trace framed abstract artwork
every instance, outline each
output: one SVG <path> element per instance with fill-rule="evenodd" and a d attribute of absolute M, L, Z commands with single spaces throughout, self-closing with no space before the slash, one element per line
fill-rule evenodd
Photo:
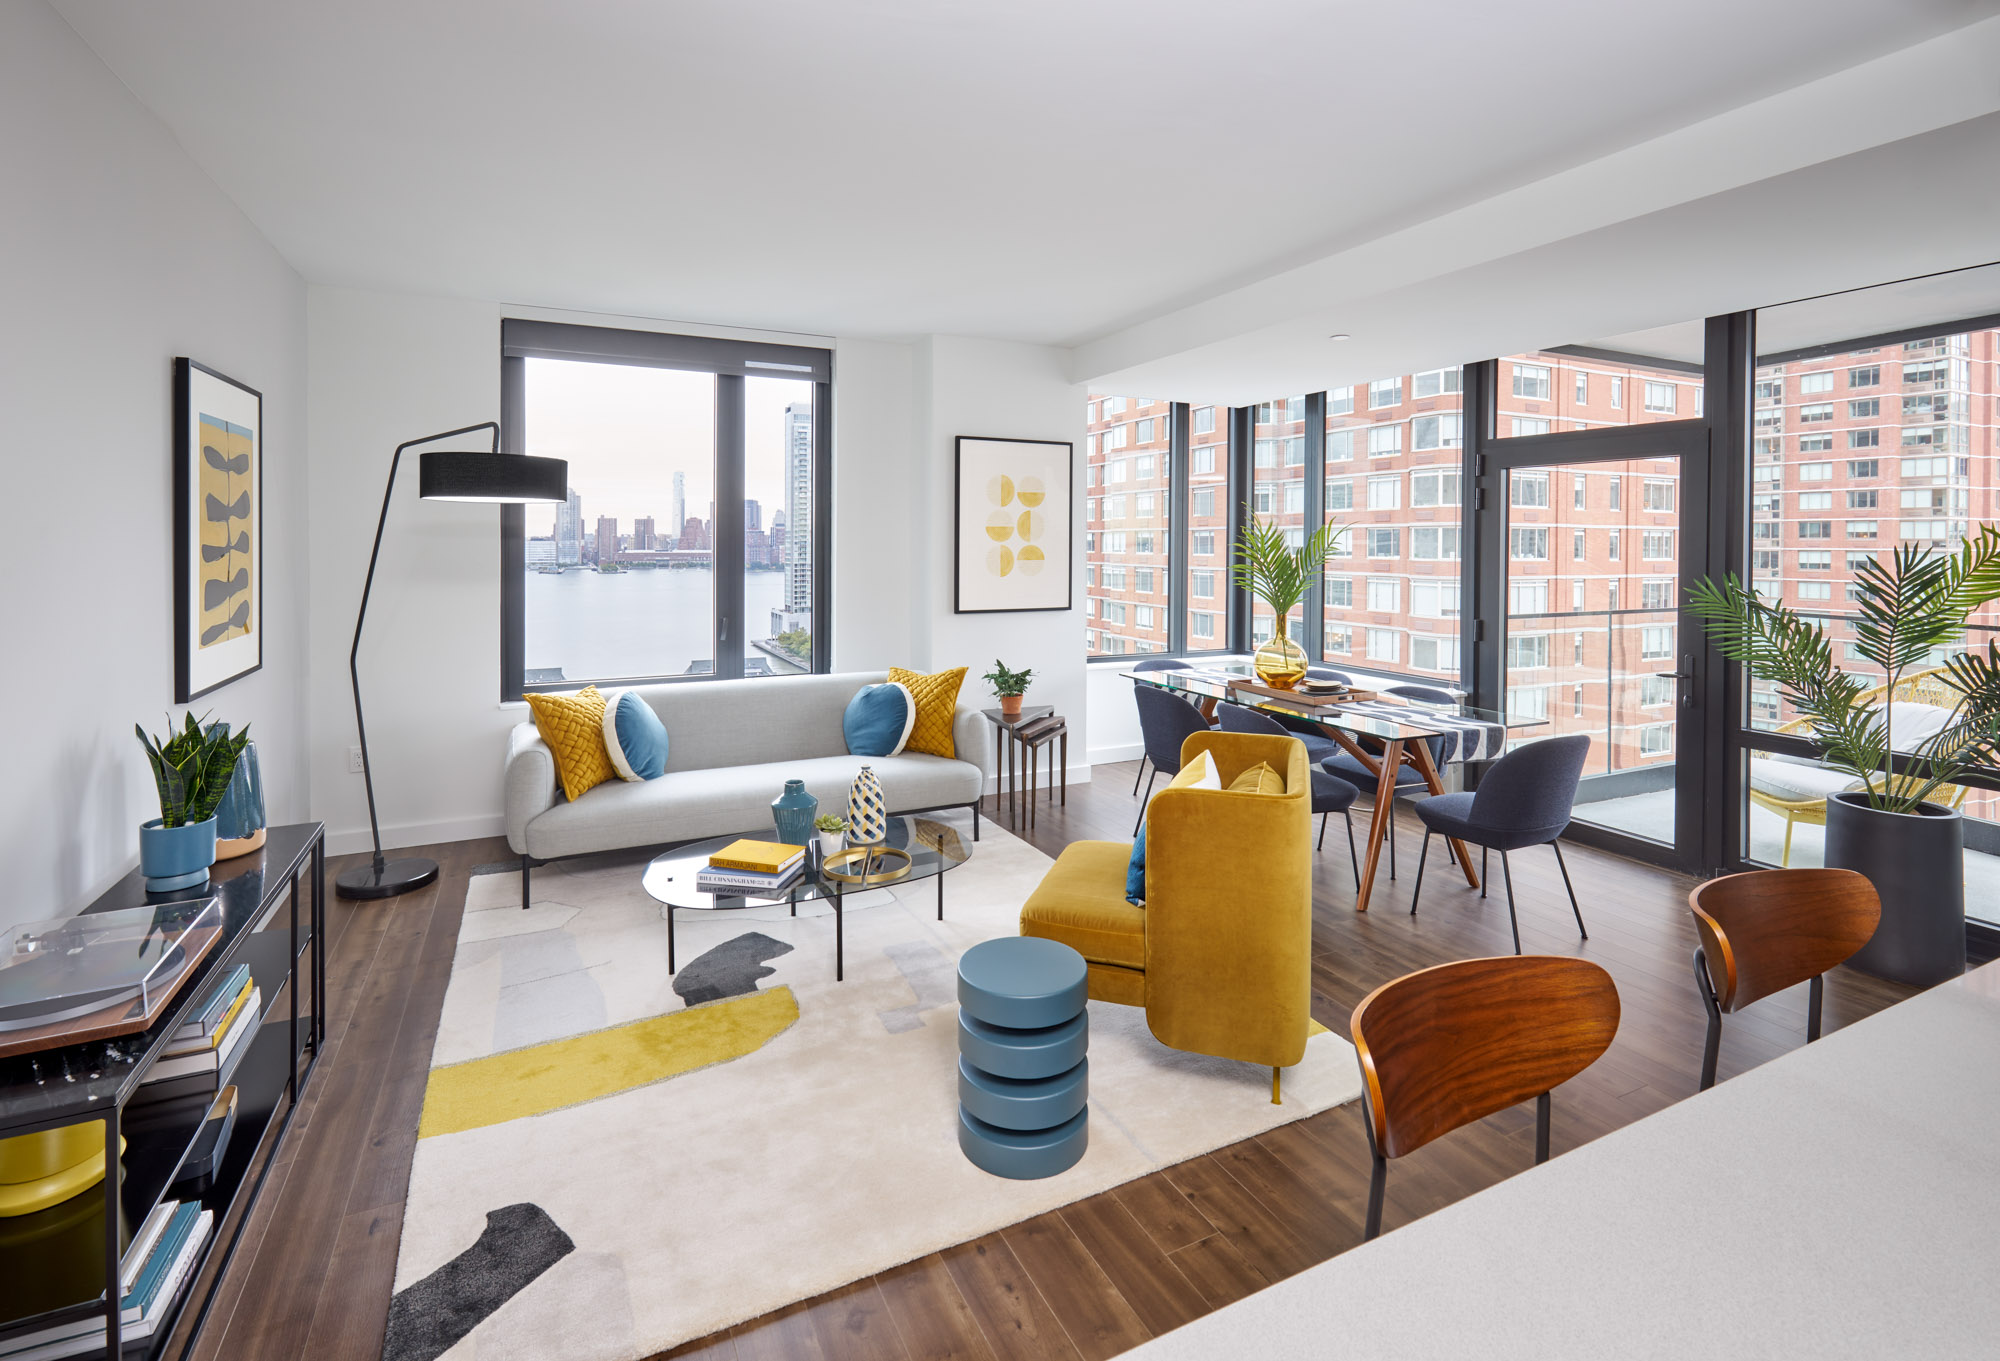
<path fill-rule="evenodd" d="M 1072 483 L 1074 445 L 1069 442 L 960 436 L 955 440 L 955 613 L 1067 610 L 1072 607 L 1073 498 Z"/>
<path fill-rule="evenodd" d="M 262 646 L 261 393 L 183 356 L 174 365 L 175 702 L 184 704 L 261 667 Z"/>

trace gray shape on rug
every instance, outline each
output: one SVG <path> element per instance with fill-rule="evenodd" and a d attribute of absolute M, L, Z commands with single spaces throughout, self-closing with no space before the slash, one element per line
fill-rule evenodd
<path fill-rule="evenodd" d="M 673 977 L 672 990 L 690 1006 L 758 991 L 758 981 L 777 972 L 763 962 L 793 951 L 793 946 L 758 932 L 749 932 L 708 950 L 686 965 Z"/>
<path fill-rule="evenodd" d="M 487 1213 L 487 1225 L 473 1245 L 427 1276 L 396 1293 L 390 1304 L 382 1361 L 433 1361 L 467 1336 L 478 1325 L 574 1249 L 574 1243 L 539 1205 L 524 1202 Z"/>
<path fill-rule="evenodd" d="M 884 951 L 897 966 L 914 993 L 916 1000 L 910 1005 L 878 1012 L 879 1018 L 889 1033 L 903 1033 L 923 1026 L 922 1011 L 947 1005 L 956 1000 L 956 969 L 953 961 L 935 946 L 919 942 L 900 942 L 887 945 Z"/>

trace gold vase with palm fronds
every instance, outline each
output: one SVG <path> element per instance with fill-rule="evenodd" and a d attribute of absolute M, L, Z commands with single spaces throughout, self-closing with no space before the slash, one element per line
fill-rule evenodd
<path fill-rule="evenodd" d="M 1253 663 L 1259 681 L 1276 689 L 1292 690 L 1307 673 L 1310 658 L 1288 634 L 1288 616 L 1323 572 L 1326 562 L 1346 529 L 1327 521 L 1296 548 L 1288 547 L 1285 529 L 1259 521 L 1246 507 L 1245 521 L 1237 543 L 1233 569 L 1235 582 L 1269 607 L 1275 616 L 1273 637 L 1257 649 Z"/>

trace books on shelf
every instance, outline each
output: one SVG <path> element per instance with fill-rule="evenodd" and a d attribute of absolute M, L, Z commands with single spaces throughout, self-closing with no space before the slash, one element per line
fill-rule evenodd
<path fill-rule="evenodd" d="M 233 1013 L 209 1039 L 201 1042 L 201 1047 L 177 1054 L 171 1051 L 153 1064 L 133 1098 L 134 1105 L 170 1099 L 194 1093 L 213 1094 L 260 1026 L 262 992 L 252 983 L 246 993 L 235 1000 Z"/>
<path fill-rule="evenodd" d="M 780 873 L 768 874 L 732 869 L 705 868 L 696 874 L 696 889 L 701 892 L 726 895 L 771 896 L 782 894 L 803 877 L 804 861 L 802 855 Z"/>
<path fill-rule="evenodd" d="M 805 854 L 805 847 L 790 844 L 748 839 L 739 839 L 709 857 L 709 868 L 713 870 L 734 871 L 752 874 L 777 875 L 796 864 L 802 864 Z"/>
<path fill-rule="evenodd" d="M 234 1009 L 234 1002 L 247 992 L 250 982 L 249 965 L 241 964 L 215 986 L 201 1004 L 193 1010 L 176 1031 L 169 1052 L 176 1052 L 183 1041 L 204 1040 L 215 1033 Z"/>
<path fill-rule="evenodd" d="M 121 1324 L 123 1341 L 129 1344 L 149 1339 L 169 1315 L 183 1288 L 191 1279 L 215 1217 L 197 1201 L 163 1202 L 149 1215 L 130 1246 L 121 1275 Z M 0 1343 L 0 1361 L 62 1361 L 66 1359 L 103 1353 L 105 1322 L 101 1315 L 58 1325 Z"/>

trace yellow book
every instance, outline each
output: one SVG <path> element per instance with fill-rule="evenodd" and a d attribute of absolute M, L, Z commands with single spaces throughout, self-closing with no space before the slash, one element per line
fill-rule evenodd
<path fill-rule="evenodd" d="M 803 856 L 805 848 L 801 846 L 749 839 L 739 839 L 708 857 L 711 868 L 738 870 L 762 873 L 778 873 L 791 862 Z"/>
<path fill-rule="evenodd" d="M 254 979 L 247 981 L 231 1006 L 217 1026 L 212 1039 L 211 1047 L 220 1049 L 227 1038 L 249 998 L 255 990 Z"/>

